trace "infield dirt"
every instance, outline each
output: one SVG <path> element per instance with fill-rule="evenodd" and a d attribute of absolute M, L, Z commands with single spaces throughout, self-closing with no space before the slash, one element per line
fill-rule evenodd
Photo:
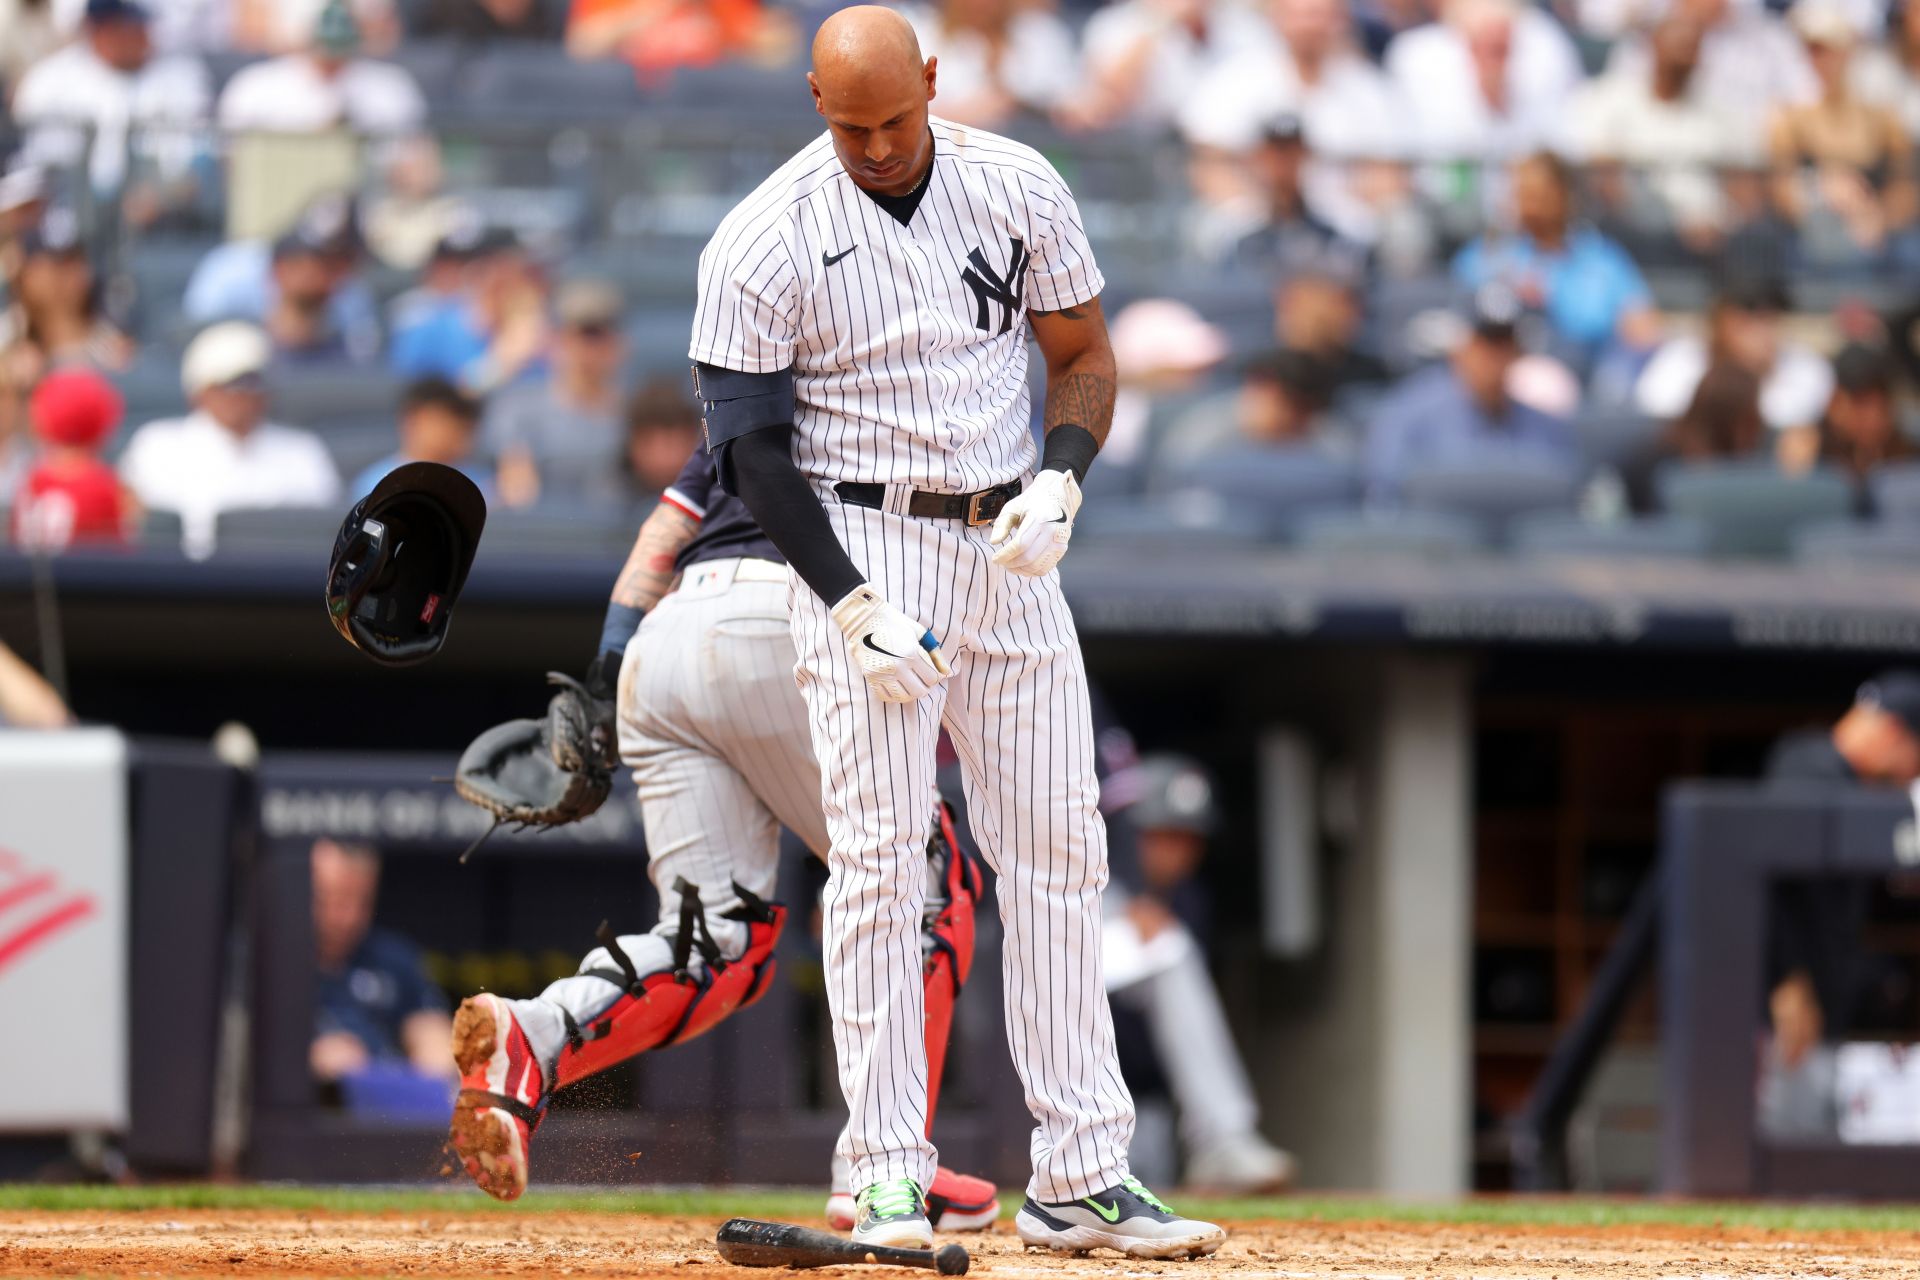
<path fill-rule="evenodd" d="M 89 1275 L 684 1277 L 688 1280 L 739 1280 L 765 1274 L 721 1264 L 711 1244 L 719 1219 L 576 1213 L 495 1215 L 398 1213 L 379 1215 L 259 1211 L 142 1211 L 0 1213 L 0 1276 Z M 1001 1277 L 1232 1275 L 1236 1280 L 1314 1278 L 1596 1277 L 1913 1277 L 1920 1274 L 1920 1238 L 1907 1233 L 1788 1232 L 1742 1228 L 1619 1226 L 1583 1228 L 1406 1223 L 1237 1224 L 1223 1252 L 1208 1261 L 1165 1263 L 1130 1261 L 1111 1255 L 1071 1258 L 1024 1251 L 1006 1223 L 986 1236 L 958 1237 L 973 1253 L 972 1274 Z M 878 1268 L 834 1269 L 837 1274 L 903 1278 L 924 1273 Z"/>

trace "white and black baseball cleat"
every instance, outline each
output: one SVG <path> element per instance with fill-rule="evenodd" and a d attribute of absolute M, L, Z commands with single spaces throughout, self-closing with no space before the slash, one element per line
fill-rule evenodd
<path fill-rule="evenodd" d="M 851 1233 L 853 1241 L 860 1244 L 916 1249 L 931 1249 L 933 1236 L 924 1197 L 917 1183 L 910 1179 L 900 1178 L 877 1183 L 862 1190 L 856 1197 L 856 1220 Z"/>
<path fill-rule="evenodd" d="M 1027 1246 L 1079 1254 L 1104 1247 L 1134 1258 L 1195 1258 L 1216 1252 L 1227 1236 L 1219 1225 L 1181 1217 L 1135 1179 L 1127 1178 L 1120 1184 L 1099 1193 L 1066 1203 L 1045 1203 L 1029 1197 L 1015 1218 L 1016 1231 Z"/>

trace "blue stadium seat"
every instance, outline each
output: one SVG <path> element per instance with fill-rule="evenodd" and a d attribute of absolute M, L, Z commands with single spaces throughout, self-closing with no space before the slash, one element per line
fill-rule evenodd
<path fill-rule="evenodd" d="M 1824 570 L 1843 570 L 1849 567 L 1906 568 L 1920 567 L 1920 524 L 1888 525 L 1849 520 L 1808 524 L 1794 532 L 1790 546 L 1795 563 Z"/>
<path fill-rule="evenodd" d="M 500 509 L 490 513 L 485 536 L 489 553 L 495 556 L 517 555 L 531 557 L 577 556 L 582 555 L 614 557 L 629 550 L 640 519 L 635 512 L 651 509 L 652 502 L 643 501 L 636 506 L 539 506 L 523 510 Z"/>
<path fill-rule="evenodd" d="M 1710 550 L 1714 555 L 1777 558 L 1786 556 L 1795 531 L 1806 525 L 1846 517 L 1852 508 L 1853 488 L 1845 476 L 1826 468 L 1799 477 L 1783 475 L 1769 462 L 1667 464 L 1654 475 L 1660 508 L 1669 513 L 1699 519 L 1708 527 Z"/>
<path fill-rule="evenodd" d="M 344 419 L 393 418 L 396 414 L 402 384 L 384 368 L 341 364 L 277 366 L 271 370 L 268 381 L 272 416 L 291 425 L 303 426 Z"/>
<path fill-rule="evenodd" d="M 1706 526 L 1698 520 L 1668 516 L 1653 516 L 1608 523 L 1593 523 L 1569 514 L 1543 513 L 1518 518 L 1509 530 L 1509 544 L 1518 554 L 1538 558 L 1581 557 L 1612 558 L 1694 558 L 1706 555 L 1709 540 Z"/>
<path fill-rule="evenodd" d="M 134 540 L 142 548 L 152 551 L 180 551 L 184 532 L 182 520 L 178 513 L 170 511 L 148 510 L 143 512 L 139 528 L 135 531 Z"/>
<path fill-rule="evenodd" d="M 461 69 L 454 109 L 464 116 L 497 120 L 532 120 L 579 122 L 606 121 L 630 116 L 643 102 L 633 68 L 620 60 L 574 60 L 562 48 L 499 41 L 466 63 Z"/>
<path fill-rule="evenodd" d="M 294 551 L 308 552 L 322 564 L 340 525 L 342 513 L 328 508 L 237 508 L 220 513 L 215 525 L 215 555 L 227 556 Z"/>
<path fill-rule="evenodd" d="M 439 114 L 437 109 L 458 97 L 461 67 L 472 54 L 472 46 L 453 40 L 428 40 L 410 39 L 395 49 L 388 59 L 411 73 L 428 102 L 430 114 Z"/>
<path fill-rule="evenodd" d="M 1475 521 L 1439 511 L 1348 511 L 1316 513 L 1300 520 L 1294 543 L 1303 551 L 1324 555 L 1393 556 L 1436 560 L 1458 558 L 1478 551 L 1484 546 L 1484 534 Z"/>
<path fill-rule="evenodd" d="M 1281 536 L 1292 530 L 1305 515 L 1318 511 L 1351 507 L 1360 497 L 1360 477 L 1356 464 L 1309 447 L 1285 448 L 1236 447 L 1199 458 L 1172 477 L 1168 491 L 1196 489 L 1214 493 L 1234 504 L 1243 514 L 1258 520 L 1268 536 Z"/>
<path fill-rule="evenodd" d="M 1521 455 L 1506 457 L 1495 455 L 1458 463 L 1428 464 L 1407 473 L 1402 488 L 1405 505 L 1412 510 L 1449 513 L 1477 523 L 1489 539 L 1499 541 L 1516 518 L 1537 512 L 1572 512 L 1581 483 L 1580 469 L 1550 459 Z"/>
<path fill-rule="evenodd" d="M 1631 408 L 1584 411 L 1575 416 L 1572 424 L 1582 455 L 1591 467 L 1611 467 L 1621 470 L 1648 465 L 1656 455 L 1666 425 L 1658 419 L 1648 417 Z"/>
<path fill-rule="evenodd" d="M 1920 463 L 1910 462 L 1884 465 L 1870 473 L 1868 484 L 1875 512 L 1883 520 L 1906 525 L 1920 525 Z"/>
<path fill-rule="evenodd" d="M 1115 498 L 1085 507 L 1076 523 L 1076 540 L 1084 545 L 1113 546 L 1137 546 L 1143 549 L 1197 551 L 1226 546 L 1241 546 L 1266 540 L 1271 532 L 1266 522 L 1243 506 L 1221 496 L 1196 490 L 1150 498 Z"/>

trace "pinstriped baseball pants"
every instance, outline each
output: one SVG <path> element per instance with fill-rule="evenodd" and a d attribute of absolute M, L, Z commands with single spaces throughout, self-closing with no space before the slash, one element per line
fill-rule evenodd
<path fill-rule="evenodd" d="M 930 1183 L 937 1157 L 925 1134 L 927 1084 L 919 923 L 924 894 L 925 801 L 934 782 L 937 740 L 944 721 L 961 762 L 971 827 L 998 878 L 1008 1042 L 1033 1117 L 1031 1194 L 1049 1202 L 1071 1200 L 1109 1187 L 1125 1176 L 1134 1118 L 1132 1100 L 1121 1078 L 1101 966 L 1101 893 L 1107 878 L 1105 829 L 1100 815 L 1086 677 L 1075 630 L 1055 573 L 1032 579 L 993 566 L 987 529 L 840 504 L 828 496 L 824 506 L 850 556 L 878 592 L 940 636 L 954 673 L 923 700 L 903 705 L 882 703 L 870 693 L 824 603 L 797 581 L 793 591 L 793 628 L 816 757 L 820 760 L 831 873 L 824 899 L 825 961 L 841 1083 L 851 1115 L 839 1152 L 851 1162 L 854 1189 L 899 1176 Z"/>
<path fill-rule="evenodd" d="M 746 947 L 746 927 L 721 915 L 738 903 L 734 881 L 765 900 L 774 898 L 780 825 L 788 827 L 818 854 L 828 847 L 804 706 L 794 689 L 786 570 L 762 561 L 721 560 L 696 564 L 648 616 L 630 644 L 622 667 L 617 706 L 620 751 L 640 790 L 652 880 L 661 904 L 660 922 L 650 933 L 620 936 L 620 944 L 644 974 L 669 968 L 681 901 L 674 882 L 682 877 L 698 888 L 709 928 L 725 953 L 735 957 Z M 515 1011 L 537 1056 L 551 1064 L 565 1043 L 563 1007 L 583 1026 L 602 1014 L 621 993 L 598 977 L 568 977 L 551 984 L 538 998 L 515 1002 Z M 604 948 L 585 957 L 581 972 L 614 967 Z M 740 565 L 758 565 L 766 580 L 735 580 Z M 918 804 L 923 827 L 931 804 L 925 790 Z"/>

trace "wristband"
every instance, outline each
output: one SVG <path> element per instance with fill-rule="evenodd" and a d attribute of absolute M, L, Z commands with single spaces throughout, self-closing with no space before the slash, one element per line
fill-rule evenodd
<path fill-rule="evenodd" d="M 609 603 L 597 652 L 622 654 L 644 618 L 644 610 L 616 603 Z"/>
<path fill-rule="evenodd" d="M 1084 481 L 1089 468 L 1100 447 L 1098 441 L 1090 431 L 1076 424 L 1064 423 L 1053 426 L 1046 433 L 1040 466 L 1040 470 L 1055 470 L 1071 472 L 1077 481 Z"/>

